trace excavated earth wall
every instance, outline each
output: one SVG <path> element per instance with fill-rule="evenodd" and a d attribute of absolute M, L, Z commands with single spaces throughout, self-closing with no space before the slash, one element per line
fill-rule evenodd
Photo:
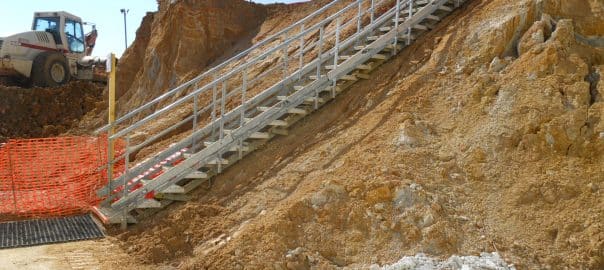
<path fill-rule="evenodd" d="M 86 134 L 88 130 L 81 130 L 80 125 L 86 118 L 87 114 L 95 115 L 107 107 L 102 98 L 104 85 L 85 82 L 74 82 L 64 86 L 55 88 L 27 88 L 0 86 L 0 142 L 13 138 L 31 138 L 56 136 L 67 133 L 74 134 Z"/>
<path fill-rule="evenodd" d="M 117 249 L 126 253 L 107 265 L 130 268 L 237 269 L 360 269 L 406 265 L 442 265 L 457 260 L 495 258 L 498 266 L 520 269 L 604 269 L 604 50 L 597 41 L 604 37 L 604 3 L 600 0 L 472 0 L 375 72 L 370 80 L 359 82 L 321 110 L 294 126 L 289 136 L 277 138 L 213 180 L 212 184 L 197 190 L 190 202 L 175 204 L 125 231 L 111 231 L 112 255 Z M 235 1 L 159 1 L 159 11 L 145 17 L 136 41 L 120 62 L 121 113 L 160 94 L 167 89 L 288 25 L 328 1 L 315 1 L 305 4 L 262 6 Z M 167 138 L 169 144 L 178 138 Z"/>
<path fill-rule="evenodd" d="M 603 49 L 580 41 L 580 37 L 597 38 L 604 35 L 601 1 L 473 0 L 376 72 L 371 80 L 358 83 L 335 101 L 290 131 L 290 136 L 278 139 L 215 179 L 212 186 L 198 191 L 191 202 L 172 206 L 152 220 L 145 220 L 126 233 L 115 232 L 125 250 L 150 265 L 170 264 L 190 269 L 247 269 L 368 268 L 373 265 L 390 265 L 403 257 L 422 253 L 443 259 L 453 255 L 477 255 L 483 252 L 498 252 L 505 261 L 520 269 L 603 268 L 604 264 L 604 204 L 603 197 L 604 175 L 603 68 Z"/>

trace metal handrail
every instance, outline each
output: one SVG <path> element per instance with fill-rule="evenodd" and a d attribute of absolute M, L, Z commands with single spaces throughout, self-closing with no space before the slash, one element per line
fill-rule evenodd
<path fill-rule="evenodd" d="M 247 63 L 243 66 L 224 75 L 220 78 L 209 84 L 184 97 L 172 104 L 172 107 L 163 108 L 160 112 L 156 112 L 155 115 L 158 115 L 173 108 L 174 106 L 179 105 L 193 97 L 201 93 L 211 87 L 217 86 L 219 83 L 228 79 L 233 75 L 270 54 L 276 52 L 284 46 L 287 46 L 294 42 L 299 41 L 300 38 L 312 33 L 320 28 L 324 28 L 326 24 L 335 20 L 344 13 L 355 7 L 362 2 L 361 1 L 357 1 L 348 6 L 309 28 L 287 41 L 274 48 L 265 52 Z M 135 174 L 139 171 L 144 170 L 158 158 L 165 156 L 165 152 L 170 152 L 175 147 L 169 147 L 171 148 L 159 153 L 153 157 L 132 168 Z M 220 119 L 216 119 L 211 123 L 202 130 L 208 130 L 208 126 L 212 126 L 219 121 L 224 121 L 225 117 L 227 122 L 234 120 L 233 115 L 235 115 L 242 109 L 241 106 L 231 110 L 230 112 L 225 115 L 221 115 Z M 305 66 L 312 66 L 316 65 L 316 62 L 322 59 L 324 63 L 326 61 L 337 47 L 333 47 L 317 57 Z M 390 10 L 381 15 L 379 19 L 372 20 L 370 24 L 364 27 L 374 29 L 378 23 L 379 24 L 385 22 L 387 18 L 382 18 L 385 17 L 392 16 L 392 10 Z M 367 31 L 361 31 L 348 37 L 346 42 L 348 46 Z M 195 132 L 182 141 L 192 141 L 192 137 L 199 136 L 203 136 L 200 129 L 198 132 Z M 364 16 L 371 12 L 373 16 L 373 4 L 372 8 L 359 12 L 359 16 Z M 258 97 L 262 97 L 264 93 L 260 93 L 255 97 L 245 102 L 259 102 L 254 100 Z M 123 130 L 123 132 L 115 135 L 117 137 L 127 134 L 130 130 Z M 376 7 L 390 0 L 381 0 L 376 3 Z M 124 179 L 125 175 L 121 175 L 118 179 Z M 300 69 L 292 74 L 297 74 L 301 72 Z M 191 120 L 190 117 L 180 122 L 186 122 L 186 120 Z M 184 146 L 189 143 L 177 143 Z M 140 144 L 135 148 L 140 150 Z M 131 152 L 136 150 L 127 149 Z M 350 21 L 354 21 L 356 17 L 350 20 Z M 138 122 L 142 125 L 145 123 Z M 144 119 L 140 121 L 148 121 Z M 345 23 L 346 26 L 349 23 Z M 277 86 L 280 83 L 276 83 Z"/>
<path fill-rule="evenodd" d="M 177 145 L 172 146 L 141 163 L 131 168 L 127 169 L 127 172 L 110 183 L 117 183 L 124 181 L 130 176 L 135 175 L 140 171 L 149 168 L 149 164 L 153 163 L 156 159 L 171 153 L 177 148 L 188 147 L 191 143 L 195 144 L 195 140 L 204 136 L 209 136 L 208 131 L 215 128 L 214 125 L 221 120 L 223 123 L 236 120 L 238 114 L 243 110 L 249 109 L 250 102 L 256 106 L 271 94 L 266 92 L 274 92 L 280 85 L 284 85 L 293 82 L 295 77 L 307 73 L 309 69 L 330 60 L 332 56 L 337 57 L 336 51 L 349 47 L 359 38 L 369 33 L 388 20 L 393 16 L 394 9 L 390 9 L 382 14 L 376 19 L 373 18 L 373 4 L 371 9 L 371 23 L 348 37 L 338 47 L 336 39 L 336 45 L 312 59 L 309 63 L 289 74 L 287 78 L 280 81 L 249 99 L 243 101 L 241 105 L 228 111 L 221 111 L 219 119 L 214 119 L 202 129 L 196 130 L 193 127 L 193 133 L 177 143 Z M 232 70 L 211 82 L 154 113 L 115 134 L 108 139 L 113 140 L 125 135 L 151 120 L 185 102 L 211 88 L 217 87 L 221 83 L 230 79 L 235 75 L 268 56 L 284 48 L 288 48 L 292 43 L 299 42 L 301 38 L 320 29 L 324 29 L 328 23 L 338 20 L 338 30 L 341 26 L 339 18 L 342 14 L 359 5 L 364 0 L 358 0 L 311 27 L 302 31 L 297 35 L 268 50 L 246 62 L 246 63 Z M 130 147 L 126 153 L 113 161 L 127 157 L 133 151 Z M 365 10 L 361 12 L 359 7 L 359 18 L 368 14 L 370 10 Z M 191 120 L 192 115 L 187 118 L 179 122 L 185 123 Z M 412 0 L 396 1 L 401 4 L 409 3 Z M 233 93 L 237 93 L 239 88 L 229 91 L 229 95 Z M 344 24 L 348 25 L 357 18 L 355 17 Z M 385 2 L 389 2 L 392 0 L 380 0 L 378 5 Z M 132 184 L 128 182 L 124 182 L 124 186 L 130 187 Z M 241 122 L 240 128 L 248 124 Z M 215 98 L 211 104 L 218 102 Z M 221 138 L 223 132 L 221 128 L 220 134 Z M 302 56 L 305 50 L 301 50 Z M 195 114 L 200 111 L 196 111 L 192 114 Z M 340 34 L 336 31 L 336 36 Z M 111 190 L 111 184 L 108 189 Z"/>
<path fill-rule="evenodd" d="M 199 95 L 223 82 L 267 56 L 290 45 L 291 43 L 299 41 L 299 38 L 319 29 L 351 9 L 357 7 L 357 2 L 355 1 L 327 18 L 316 24 L 314 26 L 303 31 L 274 47 L 253 58 L 245 63 L 233 69 L 211 82 L 164 107 L 123 129 L 109 137 L 111 139 L 116 139 L 125 135 L 163 114 L 192 99 L 194 96 Z M 136 111 L 141 112 L 136 110 L 130 113 L 132 114 Z M 337 0 L 332 3 L 341 0 Z"/>
<path fill-rule="evenodd" d="M 115 120 L 115 122 L 104 126 L 95 131 L 97 134 L 108 131 L 113 126 L 120 124 L 139 113 L 168 98 L 209 76 L 223 68 L 247 55 L 254 50 L 267 44 L 275 40 L 282 35 L 303 24 L 307 21 L 322 13 L 343 0 L 335 0 L 320 9 L 310 14 L 301 20 L 254 45 L 233 57 L 227 60 L 181 85 L 161 95 L 140 107 Z"/>

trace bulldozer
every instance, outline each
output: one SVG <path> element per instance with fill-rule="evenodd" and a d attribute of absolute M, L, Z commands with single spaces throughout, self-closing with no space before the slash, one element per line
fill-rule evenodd
<path fill-rule="evenodd" d="M 104 59 L 91 56 L 98 34 L 95 24 L 83 23 L 81 18 L 64 11 L 56 12 L 35 12 L 31 31 L 16 34 L 4 38 L 0 37 L 0 77 L 17 81 L 41 87 L 53 87 L 65 84 L 71 80 L 96 80 L 95 69 L 104 64 Z M 85 35 L 83 25 L 91 25 L 92 30 Z"/>

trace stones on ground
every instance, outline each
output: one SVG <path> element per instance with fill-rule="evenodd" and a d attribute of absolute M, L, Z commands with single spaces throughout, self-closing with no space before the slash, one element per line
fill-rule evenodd
<path fill-rule="evenodd" d="M 395 144 L 398 147 L 405 146 L 403 147 L 413 148 L 421 146 L 427 142 L 430 138 L 432 132 L 430 127 L 428 123 L 424 121 L 415 121 L 411 119 L 407 119 L 400 125 L 398 138 L 396 139 Z"/>
<path fill-rule="evenodd" d="M 496 56 L 491 62 L 489 67 L 489 71 L 494 72 L 499 72 L 503 70 L 506 66 L 506 63 L 498 57 Z"/>
<path fill-rule="evenodd" d="M 507 264 L 500 256 L 497 252 L 491 253 L 481 253 L 480 256 L 459 256 L 455 255 L 443 261 L 428 256 L 422 253 L 412 256 L 406 256 L 404 257 L 394 264 L 381 266 L 377 265 L 371 265 L 369 269 L 374 270 L 455 270 L 468 270 L 472 269 L 489 270 L 515 270 L 516 268 L 512 265 Z"/>

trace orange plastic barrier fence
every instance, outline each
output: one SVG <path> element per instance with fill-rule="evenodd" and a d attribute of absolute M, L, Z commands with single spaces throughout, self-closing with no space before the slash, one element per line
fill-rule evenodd
<path fill-rule="evenodd" d="M 89 211 L 90 207 L 96 205 L 100 200 L 96 195 L 96 191 L 107 183 L 106 170 L 101 167 L 106 164 L 107 156 L 107 139 L 102 137 L 58 137 L 41 139 L 11 140 L 0 148 L 0 220 L 10 220 L 35 217 L 52 217 L 72 215 Z M 116 147 L 118 154 L 123 148 L 123 144 Z"/>

